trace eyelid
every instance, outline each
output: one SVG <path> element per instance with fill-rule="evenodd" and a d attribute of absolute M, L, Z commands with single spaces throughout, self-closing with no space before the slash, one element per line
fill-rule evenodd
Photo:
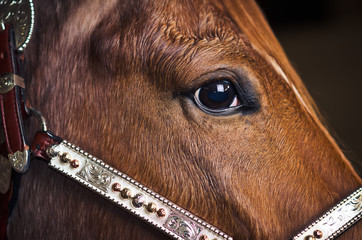
<path fill-rule="evenodd" d="M 238 75 L 235 73 L 225 69 L 220 69 L 215 72 L 212 72 L 204 74 L 198 77 L 195 81 L 198 84 L 194 84 L 197 85 L 193 88 L 194 90 L 195 91 L 200 88 L 207 85 L 215 82 L 219 82 L 225 80 L 231 83 L 234 87 L 238 86 Z"/>

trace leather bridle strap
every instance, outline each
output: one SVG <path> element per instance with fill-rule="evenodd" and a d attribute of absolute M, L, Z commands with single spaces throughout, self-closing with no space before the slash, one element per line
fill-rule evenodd
<path fill-rule="evenodd" d="M 361 187 L 344 199 L 319 218 L 300 233 L 292 239 L 295 240 L 319 240 L 333 239 L 337 237 L 345 231 L 350 227 L 359 221 L 362 217 L 362 187 Z"/>
<path fill-rule="evenodd" d="M 14 33 L 11 24 L 5 24 L 5 29 L 0 32 L 0 109 L 4 141 L 1 146 L 2 154 L 6 157 L 8 157 L 15 170 L 19 172 L 25 172 L 29 165 L 29 147 L 25 142 L 23 122 L 23 116 L 26 115 L 24 107 L 24 81 L 21 76 L 20 67 L 22 65 L 20 52 L 16 51 Z"/>
<path fill-rule="evenodd" d="M 25 172 L 29 165 L 30 159 L 29 152 L 29 148 L 25 141 L 23 123 L 23 119 L 26 115 L 24 108 L 24 99 L 23 95 L 24 83 L 22 76 L 20 78 L 22 62 L 22 54 L 16 50 L 14 34 L 12 24 L 8 23 L 1 26 L 6 28 L 0 30 L 0 127 L 2 131 L 2 136 L 0 140 L 0 198 L 0 239 L 5 239 L 6 233 L 6 229 L 9 212 L 8 204 L 12 196 L 11 167 L 15 170 L 21 172 Z"/>
<path fill-rule="evenodd" d="M 38 131 L 35 136 L 32 144 L 31 147 L 32 157 L 37 158 L 47 162 L 49 162 L 50 159 L 46 152 L 48 148 L 52 146 L 53 145 L 58 144 L 62 142 L 62 139 L 58 137 L 52 133 L 48 131 Z"/>

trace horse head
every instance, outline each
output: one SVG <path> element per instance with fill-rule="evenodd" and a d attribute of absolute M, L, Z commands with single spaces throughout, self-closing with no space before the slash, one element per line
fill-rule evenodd
<path fill-rule="evenodd" d="M 321 121 L 318 110 L 299 77 L 289 62 L 255 1 L 188 1 L 103 1 L 81 0 L 77 1 L 35 1 L 37 16 L 34 35 L 25 53 L 27 60 L 27 92 L 34 107 L 42 112 L 53 132 L 75 143 L 150 188 L 223 230 L 236 239 L 289 239 L 322 213 L 361 185 L 361 180 Z M 28 173 L 22 177 L 17 203 L 9 224 L 9 239 L 165 239 L 152 228 L 48 169 L 44 163 L 34 160 Z M 345 235 L 346 239 L 355 238 L 362 228 L 360 223 Z"/>

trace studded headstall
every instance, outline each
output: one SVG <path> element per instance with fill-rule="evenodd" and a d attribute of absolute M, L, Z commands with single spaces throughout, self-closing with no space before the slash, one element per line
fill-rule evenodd
<path fill-rule="evenodd" d="M 30 158 L 35 158 L 47 161 L 50 167 L 70 178 L 123 209 L 145 221 L 175 239 L 184 240 L 232 240 L 232 238 L 215 227 L 172 202 L 154 192 L 123 173 L 115 169 L 72 144 L 56 136 L 47 130 L 45 121 L 41 114 L 30 106 L 25 97 L 25 88 L 22 70 L 24 58 L 22 52 L 29 41 L 32 31 L 34 20 L 34 8 L 31 0 L 2 0 L 0 4 L 0 101 L 1 112 L 0 167 L 0 239 L 5 239 L 8 214 L 8 206 L 12 193 L 12 186 L 11 175 L 26 172 L 30 164 Z M 332 209 L 294 238 L 295 240 L 308 239 L 333 239 L 362 217 L 362 187 Z M 25 142 L 23 119 L 31 115 L 37 117 L 41 123 L 41 130 L 35 136 L 31 146 Z"/>

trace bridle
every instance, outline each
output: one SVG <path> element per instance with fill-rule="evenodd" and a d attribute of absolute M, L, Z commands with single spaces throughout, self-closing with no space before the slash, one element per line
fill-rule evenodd
<path fill-rule="evenodd" d="M 0 175 L 1 208 L 6 209 L 11 195 L 11 180 L 12 170 L 22 174 L 28 170 L 31 158 L 44 160 L 52 168 L 130 213 L 136 216 L 175 239 L 192 240 L 219 240 L 223 239 L 232 240 L 232 238 L 215 227 L 172 202 L 144 186 L 125 174 L 115 169 L 76 146 L 52 134 L 47 128 L 45 120 L 39 112 L 32 108 L 25 96 L 25 86 L 22 71 L 23 62 L 24 58 L 22 52 L 29 41 L 32 31 L 34 19 L 34 8 L 31 0 L 9 1 L 0 1 L 0 91 L 1 125 L 4 135 L 1 140 Z M 343 200 L 292 239 L 298 240 L 307 239 L 334 239 L 356 222 L 362 217 L 362 187 Z M 24 119 L 33 115 L 41 122 L 41 131 L 37 132 L 32 143 L 28 145 L 25 140 Z M 5 239 L 7 220 L 8 216 L 6 211 L 1 211 L 0 226 L 0 238 Z"/>

